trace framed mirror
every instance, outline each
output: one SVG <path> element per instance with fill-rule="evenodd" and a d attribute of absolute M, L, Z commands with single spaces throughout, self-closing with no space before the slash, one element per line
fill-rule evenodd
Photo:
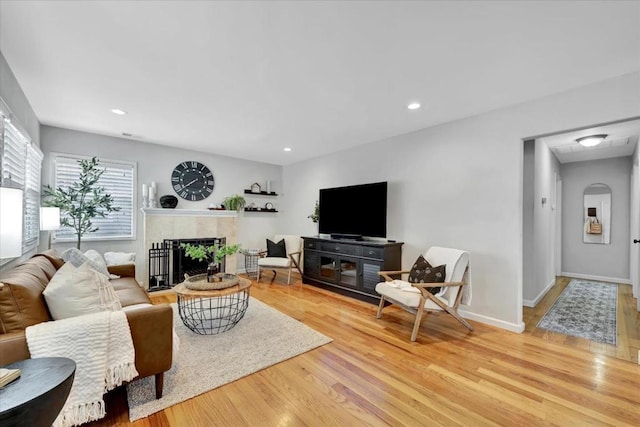
<path fill-rule="evenodd" d="M 611 189 L 608 185 L 600 183 L 595 183 L 588 186 L 584 191 L 583 197 L 584 203 L 584 208 L 583 219 L 584 223 L 583 232 L 583 242 L 595 244 L 610 244 L 611 226 Z"/>

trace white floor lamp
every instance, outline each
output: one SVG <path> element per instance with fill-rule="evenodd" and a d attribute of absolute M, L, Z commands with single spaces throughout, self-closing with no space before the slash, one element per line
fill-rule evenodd
<path fill-rule="evenodd" d="M 23 191 L 19 189 L 0 187 L 0 258 L 16 258 L 22 255 L 23 206 Z"/>
<path fill-rule="evenodd" d="M 52 235 L 51 231 L 56 230 L 60 228 L 60 209 L 57 207 L 40 207 L 40 230 L 49 232 L 48 239 L 48 249 L 51 249 Z"/>

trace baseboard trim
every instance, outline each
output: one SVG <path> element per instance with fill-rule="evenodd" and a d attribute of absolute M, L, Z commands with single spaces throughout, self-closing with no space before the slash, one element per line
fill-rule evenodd
<path fill-rule="evenodd" d="M 599 281 L 609 282 L 623 284 L 631 284 L 630 279 L 616 278 L 615 277 L 599 276 L 586 274 L 567 272 L 562 272 L 562 276 L 574 278 L 579 279 Z"/>
<path fill-rule="evenodd" d="M 556 279 L 554 278 L 541 292 L 535 299 L 531 300 L 523 300 L 523 305 L 527 307 L 534 308 L 548 292 L 556 283 Z"/>
<path fill-rule="evenodd" d="M 525 324 L 522 322 L 519 324 L 502 321 L 502 320 L 483 315 L 478 314 L 469 312 L 459 309 L 458 311 L 461 316 L 467 319 L 475 321 L 493 326 L 513 332 L 518 333 L 522 333 L 525 328 Z"/>

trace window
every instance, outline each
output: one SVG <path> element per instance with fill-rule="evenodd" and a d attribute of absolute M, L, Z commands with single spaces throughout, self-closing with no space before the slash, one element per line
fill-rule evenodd
<path fill-rule="evenodd" d="M 111 195 L 115 206 L 120 208 L 120 211 L 107 214 L 104 218 L 98 217 L 91 220 L 93 226 L 98 228 L 97 232 L 88 233 L 83 236 L 82 240 L 114 240 L 135 239 L 134 213 L 134 196 L 136 169 L 136 163 L 101 159 L 98 167 L 105 170 L 98 182 L 99 186 L 103 187 L 106 193 Z M 81 172 L 79 161 L 88 158 L 79 156 L 64 154 L 52 154 L 55 187 L 67 187 L 77 180 Z M 64 227 L 54 233 L 56 240 L 73 241 L 77 238 L 74 230 L 69 227 Z"/>
<path fill-rule="evenodd" d="M 0 131 L 1 141 L 1 159 L 2 185 L 6 187 L 19 188 L 23 190 L 24 197 L 23 202 L 23 226 L 22 249 L 23 254 L 37 247 L 39 239 L 39 217 L 41 182 L 41 167 L 43 156 L 40 150 L 30 142 L 25 132 L 21 131 L 16 123 L 11 121 L 11 114 L 5 112 L 9 110 L 0 102 L 2 109 L 2 122 Z"/>

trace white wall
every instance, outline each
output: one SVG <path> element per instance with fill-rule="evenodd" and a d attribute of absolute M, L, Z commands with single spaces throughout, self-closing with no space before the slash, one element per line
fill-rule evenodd
<path fill-rule="evenodd" d="M 1 51 L 0 53 L 0 96 L 9 107 L 20 125 L 29 135 L 33 142 L 40 147 L 40 123 L 25 95 Z"/>
<path fill-rule="evenodd" d="M 220 204 L 226 196 L 238 193 L 244 196 L 243 192 L 254 182 L 264 183 L 267 179 L 271 180 L 271 190 L 280 193 L 282 189 L 282 167 L 274 165 L 185 150 L 131 140 L 111 137 L 47 126 L 43 126 L 41 131 L 42 147 L 45 157 L 43 168 L 43 184 L 52 184 L 52 169 L 50 153 L 55 152 L 91 156 L 96 156 L 100 159 L 111 159 L 137 162 L 137 237 L 136 241 L 82 242 L 82 250 L 95 249 L 102 253 L 108 251 L 136 252 L 137 256 L 136 269 L 139 281 L 144 270 L 145 255 L 143 248 L 142 214 L 139 209 L 142 205 L 141 184 L 156 181 L 158 188 L 158 197 L 167 194 L 176 195 L 170 184 L 170 178 L 173 168 L 182 161 L 196 160 L 208 166 L 214 175 L 215 187 L 212 195 L 201 202 L 192 202 L 179 198 L 178 209 L 205 209 L 212 203 Z M 265 239 L 278 232 L 279 214 L 267 213 L 241 213 L 238 220 L 238 241 L 244 248 L 266 248 Z M 272 202 L 276 208 L 280 209 L 283 196 L 274 197 L 246 195 L 247 203 L 253 202 L 263 205 L 268 201 Z M 76 245 L 72 243 L 54 243 L 53 247 L 60 251 Z M 238 268 L 244 267 L 244 257 L 238 254 Z M 202 236 L 206 237 L 225 237 L 223 236 Z"/>
<path fill-rule="evenodd" d="M 535 289 L 536 279 L 536 274 L 534 256 L 534 209 L 535 187 L 535 160 L 536 144 L 535 140 L 524 141 L 523 162 L 523 263 L 523 292 L 524 304 L 527 305 L 528 294 L 532 293 L 531 289 Z"/>
<path fill-rule="evenodd" d="M 556 212 L 553 207 L 556 181 L 560 173 L 560 163 L 544 141 L 536 140 L 534 158 L 534 193 L 532 206 L 525 205 L 525 209 L 532 208 L 533 224 L 533 245 L 531 258 L 525 258 L 525 272 L 530 271 L 530 282 L 525 280 L 523 290 L 523 305 L 534 307 L 555 283 L 556 239 Z M 525 231 L 528 225 L 525 221 Z M 547 201 L 542 203 L 543 197 Z M 532 263 L 528 268 L 527 263 Z"/>
<path fill-rule="evenodd" d="M 629 200 L 630 188 L 631 160 L 629 156 L 617 158 L 562 164 L 561 169 L 563 180 L 563 248 L 562 265 L 563 276 L 592 276 L 596 279 L 629 283 L 629 238 L 630 204 Z M 583 243 L 584 211 L 584 190 L 593 183 L 603 183 L 611 188 L 611 224 L 610 245 Z"/>
<path fill-rule="evenodd" d="M 630 181 L 630 234 L 629 238 L 630 250 L 630 278 L 633 285 L 633 297 L 638 298 L 637 303 L 638 310 L 640 311 L 640 243 L 633 244 L 634 239 L 640 240 L 640 142 L 637 135 L 634 140 L 637 142 L 635 151 L 632 157 L 632 173 Z"/>
<path fill-rule="evenodd" d="M 388 237 L 405 243 L 403 251 L 403 266 L 407 266 L 423 251 L 434 244 L 467 249 L 471 254 L 471 271 L 473 287 L 473 303 L 465 311 L 465 316 L 513 330 L 522 331 L 523 240 L 523 184 L 523 138 L 640 115 L 640 73 L 634 73 L 603 82 L 504 109 L 391 138 L 285 167 L 283 175 L 285 193 L 283 217 L 289 233 L 314 234 L 313 223 L 306 217 L 311 212 L 320 188 L 386 180 L 389 184 Z M 437 106 L 425 105 L 422 114 Z"/>

